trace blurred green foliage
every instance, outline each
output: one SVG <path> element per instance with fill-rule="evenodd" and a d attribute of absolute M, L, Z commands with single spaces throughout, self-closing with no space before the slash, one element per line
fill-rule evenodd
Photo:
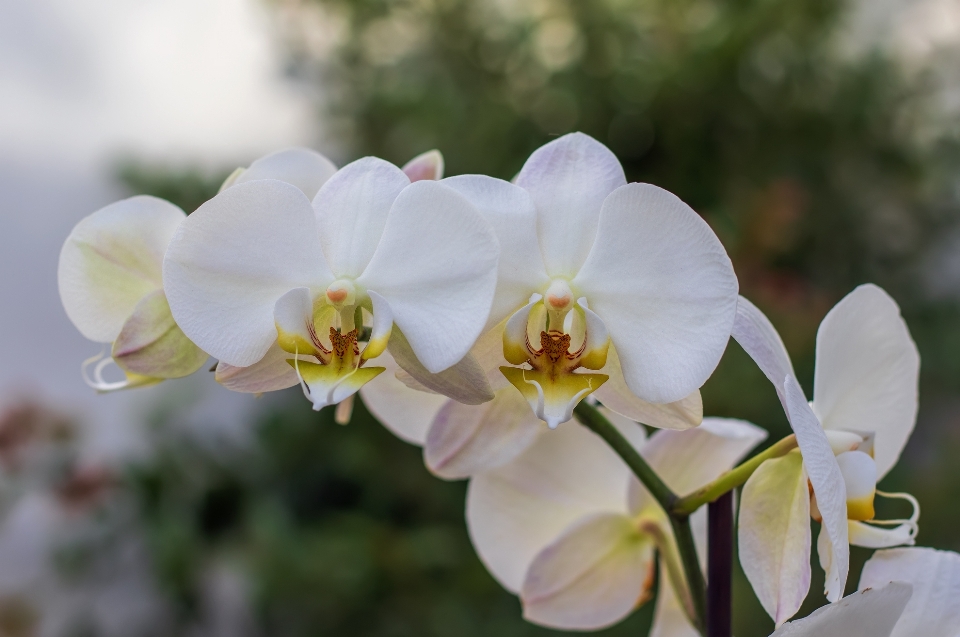
<path fill-rule="evenodd" d="M 682 196 L 712 224 L 734 259 L 743 293 L 757 302 L 779 328 L 809 392 L 817 324 L 834 302 L 860 282 L 873 281 L 886 287 L 900 303 L 923 356 L 920 424 L 902 460 L 881 487 L 913 492 L 924 506 L 919 542 L 932 547 L 960 549 L 954 521 L 960 478 L 954 459 L 960 451 L 960 331 L 956 304 L 930 301 L 925 291 L 923 267 L 938 238 L 957 221 L 960 147 L 950 136 L 919 136 L 929 79 L 921 70 L 906 74 L 896 61 L 879 52 L 849 55 L 842 26 L 849 4 L 830 0 L 272 0 L 289 46 L 291 74 L 321 89 L 325 128 L 347 158 L 375 154 L 398 163 L 434 146 L 445 154 L 448 174 L 479 172 L 510 179 L 531 151 L 557 135 L 580 129 L 609 145 L 623 161 L 629 179 L 656 183 Z M 198 570 L 210 555 L 224 554 L 241 563 L 253 582 L 258 615 L 266 632 L 277 637 L 316 635 L 551 635 L 521 620 L 519 603 L 487 574 L 470 547 L 463 521 L 463 484 L 442 482 L 425 472 L 418 452 L 377 426 L 361 406 L 349 427 L 335 426 L 328 411 L 316 416 L 297 395 L 264 410 L 253 449 L 216 455 L 179 444 L 165 446 L 133 475 L 148 520 L 159 574 L 188 616 L 196 602 Z M 707 414 L 746 418 L 770 429 L 772 443 L 789 430 L 771 386 L 734 343 L 703 392 Z M 131 164 L 122 175 L 132 190 L 165 196 L 189 211 L 217 190 L 219 177 Z M 735 633 L 742 637 L 767 636 L 773 627 L 740 572 L 736 577 Z M 650 604 L 606 635 L 641 635 L 652 611 Z M 822 604 L 822 575 L 814 557 L 814 581 L 802 615 Z M 856 549 L 850 583 L 852 591 L 869 551 Z"/>

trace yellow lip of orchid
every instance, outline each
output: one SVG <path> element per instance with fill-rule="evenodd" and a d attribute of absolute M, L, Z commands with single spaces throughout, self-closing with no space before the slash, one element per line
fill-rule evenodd
<path fill-rule="evenodd" d="M 504 359 L 515 365 L 529 365 L 529 369 L 503 366 L 499 370 L 522 394 L 538 417 L 552 429 L 571 418 L 573 409 L 579 401 L 600 387 L 610 377 L 604 374 L 574 373 L 578 368 L 601 369 L 606 362 L 609 340 L 602 322 L 587 306 L 585 299 L 581 298 L 574 305 L 572 292 L 566 281 L 558 280 L 551 283 L 545 295 L 533 294 L 529 303 L 514 314 L 507 322 L 503 336 Z M 539 333 L 539 348 L 531 343 L 531 334 Z M 573 340 L 576 335 L 580 344 Z"/>

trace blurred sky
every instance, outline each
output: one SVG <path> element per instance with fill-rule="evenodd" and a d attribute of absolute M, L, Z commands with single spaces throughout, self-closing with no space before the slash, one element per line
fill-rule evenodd
<path fill-rule="evenodd" d="M 309 143 L 318 138 L 314 99 L 283 78 L 283 56 L 266 9 L 255 0 L 0 0 L 0 274 L 0 406 L 25 395 L 43 398 L 82 417 L 98 430 L 91 453 L 117 452 L 137 439 L 126 435 L 136 419 L 130 416 L 168 391 L 210 394 L 198 409 L 218 412 L 223 421 L 250 405 L 251 398 L 216 389 L 209 373 L 135 392 L 97 396 L 80 380 L 79 362 L 101 348 L 84 340 L 68 321 L 60 305 L 56 287 L 57 254 L 64 238 L 79 219 L 122 195 L 113 180 L 114 161 L 121 156 L 214 166 L 249 160 L 280 147 Z M 908 57 L 922 57 L 937 43 L 960 36 L 960 0 L 863 0 L 850 28 L 852 46 L 882 43 Z"/>
<path fill-rule="evenodd" d="M 207 373 L 145 390 L 98 396 L 81 381 L 79 363 L 101 349 L 83 338 L 68 321 L 60 305 L 56 284 L 57 257 L 63 241 L 77 220 L 123 195 L 112 179 L 115 159 L 121 155 L 215 166 L 252 159 L 279 147 L 309 143 L 317 136 L 312 100 L 282 78 L 282 53 L 272 37 L 270 16 L 256 0 L 0 0 L 0 274 L 0 407 L 26 395 L 41 398 L 81 416 L 98 431 L 91 442 L 93 454 L 116 453 L 134 443 L 132 415 L 168 392 L 211 394 L 197 409 L 222 412 L 222 420 L 254 399 L 217 388 Z"/>

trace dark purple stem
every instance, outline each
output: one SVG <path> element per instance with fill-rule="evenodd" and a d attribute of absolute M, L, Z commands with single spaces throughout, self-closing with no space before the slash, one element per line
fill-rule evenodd
<path fill-rule="evenodd" d="M 734 523 L 733 490 L 724 494 L 708 505 L 708 563 L 706 617 L 706 637 L 732 637 L 732 580 L 733 558 L 733 533 Z"/>

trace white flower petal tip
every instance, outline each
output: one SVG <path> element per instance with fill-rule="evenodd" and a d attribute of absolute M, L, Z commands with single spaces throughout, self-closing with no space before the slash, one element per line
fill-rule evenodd
<path fill-rule="evenodd" d="M 493 401 L 477 406 L 465 405 L 449 400 L 439 411 L 430 427 L 424 448 L 424 460 L 429 470 L 438 476 L 447 479 L 460 479 L 504 465 L 523 453 L 543 430 L 538 418 L 532 413 L 525 400 L 512 389 L 508 388 L 497 392 Z"/>
<path fill-rule="evenodd" d="M 597 225 L 604 199 L 613 191 L 627 182 L 622 167 L 614 154 L 600 142 L 582 133 L 570 133 L 550 142 L 533 152 L 525 163 L 516 179 L 516 184 L 531 195 L 538 212 L 538 231 L 544 263 L 549 276 L 572 277 L 586 259 L 597 232 Z"/>
<path fill-rule="evenodd" d="M 787 623 L 774 632 L 770 637 L 890 637 L 894 634 L 898 637 L 940 636 L 947 637 L 948 633 L 917 632 L 900 633 L 898 623 L 904 615 L 914 589 L 909 583 L 893 582 L 881 587 L 863 590 L 817 610 L 807 617 Z"/>
<path fill-rule="evenodd" d="M 308 199 L 312 199 L 323 185 L 336 173 L 337 168 L 329 159 L 317 152 L 307 148 L 291 148 L 278 151 L 255 160 L 248 168 L 235 171 L 221 186 L 221 192 L 235 184 L 244 183 L 256 180 L 273 179 L 288 183 L 300 189 Z"/>
<path fill-rule="evenodd" d="M 667 403 L 681 400 L 703 385 L 717 366 L 729 340 L 737 310 L 738 282 L 731 262 L 715 233 L 697 213 L 672 193 L 649 184 L 625 184 L 604 199 L 594 244 L 581 269 L 569 284 L 589 300 L 591 309 L 602 318 L 619 356 L 623 376 L 634 395 L 650 402 Z"/>
<path fill-rule="evenodd" d="M 500 370 L 510 383 L 518 389 L 538 418 L 546 422 L 550 429 L 554 429 L 560 424 L 568 421 L 572 418 L 573 410 L 581 400 L 601 386 L 609 377 L 603 374 L 590 374 L 570 373 L 559 376 L 551 376 L 548 372 L 503 366 Z"/>
<path fill-rule="evenodd" d="M 494 392 L 483 369 L 472 355 L 468 353 L 457 363 L 441 372 L 435 374 L 426 369 L 417 356 L 408 340 L 400 329 L 392 329 L 388 348 L 399 367 L 425 388 L 451 398 L 466 405 L 479 405 L 494 399 Z"/>
<path fill-rule="evenodd" d="M 915 425 L 918 405 L 919 354 L 896 302 L 883 289 L 871 284 L 859 286 L 832 308 L 822 322 L 817 335 L 816 371 L 814 381 L 813 403 L 825 429 L 869 433 L 874 435 L 874 452 L 879 478 L 883 477 L 896 462 Z"/>
<path fill-rule="evenodd" d="M 184 377 L 198 371 L 206 362 L 209 356 L 190 341 L 175 323 L 163 291 L 158 290 L 143 298 L 125 323 L 112 347 L 112 357 L 116 364 L 127 373 L 135 376 L 167 379 Z"/>
<path fill-rule="evenodd" d="M 120 369 L 125 374 L 125 379 L 121 381 L 109 381 L 104 378 L 103 372 L 109 365 L 117 363 L 102 352 L 83 361 L 81 365 L 81 375 L 85 383 L 99 393 L 108 393 L 121 390 L 149 386 L 163 381 L 164 379 L 143 376 Z M 91 365 L 93 369 L 91 374 L 90 370 Z"/>
<path fill-rule="evenodd" d="M 870 589 L 879 590 L 890 582 L 900 582 L 913 586 L 913 595 L 903 612 L 892 634 L 893 637 L 955 637 L 960 623 L 960 606 L 957 602 L 960 597 L 960 555 L 954 552 L 922 548 L 899 548 L 877 551 L 865 565 L 858 585 L 861 590 Z"/>
<path fill-rule="evenodd" d="M 788 419 L 796 435 L 804 466 L 813 489 L 817 507 L 822 520 L 821 539 L 818 543 L 821 562 L 826 571 L 826 596 L 829 601 L 835 602 L 842 596 L 849 569 L 849 553 L 846 496 L 846 487 L 836 458 L 824 431 L 806 399 L 798 382 L 793 376 L 788 376 L 782 385 Z"/>
<path fill-rule="evenodd" d="M 125 323 L 145 296 L 162 288 L 161 268 L 164 254 L 178 227 L 186 216 L 180 208 L 166 201 L 151 196 L 137 196 L 114 203 L 86 217 L 75 226 L 62 247 L 58 267 L 58 283 L 61 300 L 69 318 L 85 337 L 96 342 L 111 343 L 116 339 Z"/>
<path fill-rule="evenodd" d="M 556 540 L 541 550 L 530 565 L 520 593 L 525 620 L 545 626 L 569 630 L 597 630 L 620 621 L 641 604 L 650 599 L 655 570 L 653 539 L 639 533 L 627 516 L 600 514 L 580 521 L 569 528 Z"/>
<path fill-rule="evenodd" d="M 252 366 L 244 367 L 235 367 L 221 361 L 217 365 L 215 372 L 215 380 L 229 390 L 238 392 L 258 394 L 285 389 L 296 385 L 300 382 L 295 371 L 286 361 L 291 358 L 291 354 L 280 348 L 278 344 L 274 344 L 264 357 Z M 304 361 L 315 362 L 316 358 L 301 355 L 299 360 Z"/>
<path fill-rule="evenodd" d="M 806 473 L 800 453 L 790 453 L 783 457 L 764 462 L 748 480 L 742 491 L 738 531 L 740 560 L 745 573 L 763 607 L 778 626 L 796 614 L 809 591 L 811 578 L 810 555 L 812 538 L 810 528 L 810 500 Z"/>
<path fill-rule="evenodd" d="M 877 490 L 875 495 L 886 498 L 907 500 L 914 509 L 909 519 L 893 520 L 880 520 L 870 519 L 865 522 L 850 520 L 848 524 L 849 541 L 851 545 L 877 549 L 906 545 L 913 545 L 919 530 L 918 522 L 920 514 L 919 502 L 912 495 L 905 493 L 888 493 Z M 878 528 L 878 525 L 893 527 L 891 528 Z"/>
<path fill-rule="evenodd" d="M 386 370 L 381 367 L 343 368 L 333 364 L 320 364 L 308 362 L 301 362 L 296 359 L 287 361 L 289 365 L 294 368 L 301 381 L 305 396 L 313 403 L 313 409 L 317 411 L 328 406 L 337 404 L 351 396 L 361 389 L 364 385 Z"/>
<path fill-rule="evenodd" d="M 737 307 L 737 313 L 732 332 L 732 336 L 755 362 L 774 387 L 782 403 L 786 400 L 783 393 L 783 379 L 789 376 L 795 376 L 790 358 L 780 336 L 768 318 L 754 305 L 744 297 L 739 296 Z"/>
<path fill-rule="evenodd" d="M 423 153 L 413 158 L 402 167 L 402 170 L 412 182 L 424 180 L 439 180 L 443 178 L 444 170 L 444 159 L 442 153 L 438 150 L 434 149 Z"/>

